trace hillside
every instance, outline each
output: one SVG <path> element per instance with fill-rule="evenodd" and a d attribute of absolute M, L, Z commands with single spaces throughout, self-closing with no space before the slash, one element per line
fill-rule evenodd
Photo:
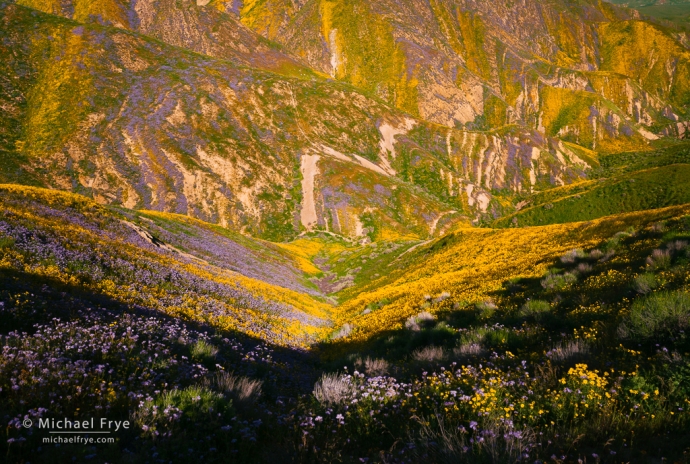
<path fill-rule="evenodd" d="M 2 185 L 0 203 L 3 210 L 3 241 L 2 278 L 4 291 L 40 292 L 42 286 L 52 289 L 49 293 L 66 291 L 86 305 L 93 304 L 115 307 L 125 306 L 146 308 L 185 320 L 195 321 L 269 341 L 277 345 L 305 346 L 314 341 L 329 323 L 328 307 L 320 293 L 301 271 L 299 261 L 281 248 L 181 216 L 157 213 L 107 209 L 83 197 L 33 188 Z M 26 330 L 37 320 L 55 310 L 45 306 L 39 311 L 30 297 L 9 320 L 4 321 L 5 326 L 19 323 Z"/>
<path fill-rule="evenodd" d="M 148 38 L 95 23 L 79 24 L 10 4 L 4 4 L 3 45 L 11 59 L 3 64 L 6 77 L 20 72 L 24 79 L 4 79 L 2 97 L 8 110 L 3 115 L 4 136 L 2 146 L 2 180 L 76 191 L 104 203 L 184 214 L 274 241 L 293 238 L 303 231 L 319 228 L 356 238 L 414 235 L 422 238 L 434 234 L 440 219 L 458 221 L 492 209 L 490 188 L 521 190 L 542 179 L 548 182 L 567 182 L 581 177 L 591 161 L 581 149 L 518 127 L 482 133 L 451 130 L 404 115 L 346 85 L 311 78 L 287 77 L 202 56 Z"/>
<path fill-rule="evenodd" d="M 516 229 L 461 228 L 437 240 L 414 247 L 404 242 L 362 247 L 313 237 L 278 246 L 233 234 L 213 225 L 175 215 L 104 207 L 76 195 L 26 187 L 2 186 L 0 230 L 0 325 L 4 334 L 0 374 L 0 412 L 10 418 L 6 454 L 11 462 L 100 459 L 116 462 L 159 457 L 179 463 L 194 454 L 209 462 L 272 462 L 287 453 L 295 462 L 355 462 L 361 458 L 399 462 L 421 462 L 470 456 L 515 459 L 517 450 L 536 460 L 558 452 L 563 463 L 594 454 L 637 462 L 679 458 L 687 448 L 687 316 L 689 209 L 688 205 L 608 217 L 589 222 Z M 37 447 L 43 432 L 16 426 L 25 417 L 77 417 L 104 408 L 110 417 L 131 418 L 137 429 L 118 434 L 116 443 L 105 447 L 77 445 Z M 306 278 L 319 275 L 329 255 L 335 263 L 367 258 L 382 275 L 359 281 L 336 294 L 343 303 L 334 309 Z M 501 432 L 492 446 L 476 439 Z"/>
<path fill-rule="evenodd" d="M 485 128 L 517 123 L 592 149 L 616 151 L 645 143 L 643 138 L 665 131 L 677 135 L 677 122 L 687 121 L 688 50 L 667 31 L 638 19 L 635 14 L 599 1 L 502 2 L 448 1 L 345 2 L 327 0 L 302 2 L 260 1 L 244 2 L 239 12 L 240 21 L 268 38 L 276 40 L 318 70 L 374 93 L 397 107 L 428 120 L 452 127 Z M 651 62 L 647 61 L 653 48 L 659 55 Z M 636 74 L 643 69 L 648 78 L 640 80 Z"/>
<path fill-rule="evenodd" d="M 648 149 L 652 139 L 685 137 L 689 56 L 687 48 L 671 32 L 602 4 L 525 4 L 529 13 L 517 17 L 513 7 L 433 4 L 433 8 L 396 3 L 371 12 L 363 5 L 307 2 L 266 30 L 262 22 L 274 23 L 262 2 L 232 6 L 216 2 L 160 7 L 154 2 L 3 2 L 3 48 L 10 59 L 3 64 L 1 180 L 73 191 L 107 204 L 184 214 L 268 240 L 292 240 L 301 233 L 319 229 L 357 240 L 378 240 L 409 236 L 425 240 L 450 225 L 503 214 L 503 194 L 529 191 L 544 184 L 557 186 L 582 180 L 597 163 L 597 154 Z M 334 31 L 345 68 L 336 72 L 329 68 L 331 54 L 312 48 L 324 30 Z M 585 50 L 568 49 L 573 33 L 593 38 Z M 345 29 L 344 24 L 359 25 L 377 33 Z M 348 22 L 356 9 L 366 21 Z M 364 37 L 357 50 L 349 36 Z M 582 32 L 569 28 L 584 19 Z M 519 19 L 538 22 L 525 29 Z M 640 57 L 628 56 L 628 50 L 640 50 Z M 381 81 L 398 75 L 402 81 Z M 533 36 L 519 36 L 528 29 Z"/>
<path fill-rule="evenodd" d="M 523 0 L 175 0 L 0 0 L 0 377 L 1 456 L 5 463 L 283 463 L 306 464 L 685 463 L 690 455 L 690 37 L 683 1 Z"/>
<path fill-rule="evenodd" d="M 688 145 L 679 145 L 650 152 L 624 153 L 600 158 L 600 166 L 589 173 L 590 180 L 562 187 L 542 191 L 516 198 L 515 202 L 519 205 L 518 211 L 512 214 L 508 214 L 492 223 L 495 227 L 509 227 L 539 225 L 590 220 L 617 213 L 648 210 L 690 202 L 690 193 L 687 188 L 689 171 L 690 151 Z"/>

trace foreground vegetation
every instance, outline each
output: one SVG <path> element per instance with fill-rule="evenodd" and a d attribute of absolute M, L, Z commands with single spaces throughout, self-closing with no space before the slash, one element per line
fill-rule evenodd
<path fill-rule="evenodd" d="M 0 316 L 3 350 L 0 360 L 0 414 L 7 420 L 3 453 L 9 462 L 60 462 L 66 460 L 101 462 L 374 462 L 683 462 L 689 453 L 690 344 L 686 333 L 690 324 L 690 206 L 680 206 L 603 218 L 592 222 L 517 229 L 460 229 L 435 241 L 412 248 L 406 243 L 358 247 L 319 237 L 277 247 L 218 231 L 211 226 L 170 215 L 103 208 L 81 197 L 37 189 L 3 186 L 0 226 Z M 117 442 L 109 445 L 43 445 L 44 431 L 22 427 L 24 419 L 63 418 L 131 420 L 134 428 L 115 434 Z M 342 304 L 331 308 L 307 277 L 320 276 L 317 264 L 337 276 L 349 262 L 363 269 L 351 285 L 335 294 Z M 273 285 L 234 273 L 231 260 L 241 260 L 256 276 L 272 275 Z M 281 286 L 279 271 L 296 277 L 293 290 Z"/>

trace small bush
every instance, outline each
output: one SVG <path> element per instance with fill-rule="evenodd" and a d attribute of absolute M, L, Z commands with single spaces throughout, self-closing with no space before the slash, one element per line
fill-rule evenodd
<path fill-rule="evenodd" d="M 232 406 L 232 401 L 225 399 L 223 395 L 201 386 L 192 386 L 181 390 L 175 389 L 161 394 L 151 401 L 144 402 L 133 415 L 134 422 L 143 430 L 145 435 L 153 436 L 180 435 L 172 432 L 176 429 L 198 431 L 219 426 L 215 422 L 233 413 Z"/>
<path fill-rule="evenodd" d="M 351 333 L 353 329 L 352 325 L 348 323 L 346 323 L 338 330 L 332 335 L 332 340 L 336 340 L 348 337 Z"/>
<path fill-rule="evenodd" d="M 551 311 L 550 303 L 542 300 L 532 300 L 525 303 L 521 308 L 518 314 L 523 317 L 532 318 L 539 320 L 540 319 Z"/>
<path fill-rule="evenodd" d="M 485 340 L 486 336 L 490 329 L 483 327 L 477 327 L 462 334 L 460 341 L 461 344 L 481 344 Z"/>
<path fill-rule="evenodd" d="M 443 301 L 447 299 L 451 296 L 449 292 L 442 292 L 442 293 L 431 301 L 434 303 L 438 303 Z"/>
<path fill-rule="evenodd" d="M 386 360 L 382 359 L 374 359 L 367 357 L 364 361 L 364 369 L 367 374 L 371 376 L 379 376 L 386 375 L 389 370 L 389 364 Z"/>
<path fill-rule="evenodd" d="M 484 348 L 480 344 L 474 343 L 466 343 L 454 348 L 453 353 L 455 357 L 462 358 L 466 358 L 479 356 L 485 353 Z"/>
<path fill-rule="evenodd" d="M 418 331 L 429 326 L 436 319 L 434 315 L 426 311 L 424 311 L 414 316 L 412 316 L 406 320 L 405 327 L 410 330 Z"/>
<path fill-rule="evenodd" d="M 604 251 L 608 254 L 610 252 L 615 252 L 621 245 L 621 240 L 631 235 L 624 232 L 620 232 L 611 237 L 607 240 L 602 247 Z"/>
<path fill-rule="evenodd" d="M 355 367 L 358 371 L 362 371 L 369 375 L 373 377 L 386 375 L 388 373 L 390 365 L 387 361 L 383 359 L 367 357 L 363 359 L 360 357 L 356 357 L 353 363 Z"/>
<path fill-rule="evenodd" d="M 645 294 L 649 293 L 658 286 L 657 278 L 654 274 L 650 273 L 640 274 L 633 282 L 633 287 L 636 292 L 641 294 Z"/>
<path fill-rule="evenodd" d="M 577 281 L 577 276 L 572 273 L 566 273 L 564 274 L 550 274 L 545 277 L 541 282 L 542 287 L 547 290 L 559 290 L 564 288 L 568 285 L 573 283 Z"/>
<path fill-rule="evenodd" d="M 663 220 L 662 222 L 655 223 L 651 228 L 653 232 L 662 233 L 666 231 L 667 229 L 666 224 Z"/>
<path fill-rule="evenodd" d="M 590 350 L 588 345 L 582 340 L 578 339 L 556 346 L 546 353 L 546 356 L 553 361 L 565 361 L 582 358 L 589 354 Z"/>
<path fill-rule="evenodd" d="M 650 269 L 655 270 L 659 270 L 666 269 L 670 267 L 672 258 L 670 251 L 666 250 L 656 249 L 652 252 L 652 255 L 647 258 L 646 262 Z"/>
<path fill-rule="evenodd" d="M 632 336 L 637 336 L 643 338 L 649 338 L 656 335 L 668 335 L 687 328 L 690 324 L 690 293 L 678 291 L 672 292 L 657 293 L 635 301 L 632 306 L 628 320 L 623 331 Z"/>
<path fill-rule="evenodd" d="M 536 442 L 536 435 L 532 430 L 527 428 L 519 430 L 515 428 L 512 421 L 500 420 L 485 420 L 480 426 L 483 431 L 479 440 L 472 437 L 464 427 L 451 426 L 445 423 L 443 416 L 437 414 L 435 420 L 420 420 L 421 427 L 415 440 L 415 445 L 411 453 L 414 458 L 414 462 L 425 462 L 443 464 L 487 462 L 498 463 L 510 463 L 523 462 L 525 456 L 530 456 L 525 451 L 531 443 Z"/>
<path fill-rule="evenodd" d="M 322 404 L 327 405 L 343 404 L 351 399 L 354 395 L 355 387 L 347 377 L 334 373 L 329 374 L 324 374 L 314 387 L 313 392 L 314 397 Z"/>
<path fill-rule="evenodd" d="M 586 255 L 582 249 L 574 249 L 564 254 L 560 259 L 562 263 L 567 264 L 571 264 L 575 263 L 579 259 L 586 258 Z"/>
<path fill-rule="evenodd" d="M 492 317 L 496 311 L 497 307 L 492 301 L 487 301 L 476 304 L 476 308 L 480 319 L 488 319 Z"/>
<path fill-rule="evenodd" d="M 218 348 L 207 342 L 203 340 L 199 340 L 191 347 L 191 355 L 192 359 L 199 361 L 205 361 L 212 360 L 216 356 L 218 352 Z"/>
<path fill-rule="evenodd" d="M 232 373 L 224 372 L 220 372 L 211 380 L 204 384 L 210 388 L 215 388 L 223 392 L 233 399 L 236 404 L 250 405 L 257 401 L 262 393 L 262 389 L 263 381 L 252 379 L 242 376 L 237 376 Z"/>
<path fill-rule="evenodd" d="M 593 269 L 593 268 L 590 264 L 584 263 L 579 263 L 576 269 L 578 273 L 582 275 L 591 273 Z"/>
<path fill-rule="evenodd" d="M 431 363 L 440 361 L 445 358 L 445 350 L 441 347 L 429 346 L 424 348 L 413 351 L 412 357 L 415 361 L 425 363 Z"/>
<path fill-rule="evenodd" d="M 667 244 L 667 249 L 671 252 L 677 252 L 682 251 L 688 248 L 688 242 L 683 240 L 676 240 Z"/>
<path fill-rule="evenodd" d="M 598 260 L 602 258 L 604 255 L 604 254 L 601 250 L 597 249 L 591 250 L 589 257 L 592 259 Z"/>

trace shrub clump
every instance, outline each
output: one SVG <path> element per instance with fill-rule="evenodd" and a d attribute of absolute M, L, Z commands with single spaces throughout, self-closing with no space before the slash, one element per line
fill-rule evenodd
<path fill-rule="evenodd" d="M 184 389 L 175 389 L 162 393 L 155 398 L 142 403 L 138 410 L 133 415 L 134 422 L 141 428 L 145 436 L 153 437 L 179 435 L 180 431 L 188 427 L 196 428 L 200 424 L 212 426 L 218 421 L 233 415 L 232 401 L 225 398 L 221 393 L 215 392 L 206 387 L 200 386 L 191 386 Z"/>
<path fill-rule="evenodd" d="M 321 379 L 315 384 L 313 391 L 314 397 L 321 403 L 325 405 L 332 405 L 343 404 L 347 402 L 354 396 L 356 387 L 348 376 L 335 373 L 328 373 L 322 375 Z"/>
<path fill-rule="evenodd" d="M 519 313 L 520 317 L 533 318 L 538 320 L 540 319 L 550 312 L 551 308 L 550 304 L 548 302 L 541 300 L 532 300 L 527 302 L 520 308 Z"/>
<path fill-rule="evenodd" d="M 562 263 L 567 264 L 573 264 L 579 259 L 585 258 L 587 256 L 585 252 L 581 249 L 573 249 L 563 255 L 560 259 Z"/>
<path fill-rule="evenodd" d="M 441 361 L 444 359 L 446 354 L 444 349 L 441 347 L 432 346 L 428 346 L 421 349 L 416 350 L 412 353 L 412 357 L 415 361 L 423 363 L 431 363 Z"/>
<path fill-rule="evenodd" d="M 648 294 L 659 285 L 656 277 L 653 273 L 644 273 L 635 278 L 633 282 L 633 287 L 636 292 L 642 294 Z"/>
<path fill-rule="evenodd" d="M 367 357 L 363 359 L 357 358 L 354 363 L 356 368 L 364 371 L 368 375 L 373 377 L 387 375 L 389 370 L 390 364 L 384 359 Z"/>
<path fill-rule="evenodd" d="M 582 358 L 589 354 L 590 350 L 588 345 L 582 339 L 577 339 L 556 346 L 546 353 L 546 356 L 553 361 L 559 362 Z"/>
<path fill-rule="evenodd" d="M 568 272 L 564 274 L 558 274 L 552 273 L 548 274 L 545 278 L 541 280 L 541 284 L 544 289 L 549 290 L 559 290 L 564 288 L 568 285 L 573 283 L 577 281 L 577 276 L 573 273 Z"/>
<path fill-rule="evenodd" d="M 263 383 L 261 380 L 251 379 L 243 376 L 239 376 L 226 372 L 218 372 L 212 379 L 205 382 L 205 386 L 212 387 L 223 392 L 231 398 L 236 405 L 250 405 L 256 402 L 262 394 L 262 387 Z"/>
<path fill-rule="evenodd" d="M 480 356 L 485 354 L 485 350 L 480 344 L 476 343 L 463 343 L 453 349 L 453 353 L 455 357 L 462 358 L 467 358 Z"/>
<path fill-rule="evenodd" d="M 424 327 L 429 325 L 435 321 L 436 317 L 427 311 L 423 311 L 415 316 L 412 316 L 406 320 L 405 327 L 410 330 L 417 331 L 421 330 Z"/>
<path fill-rule="evenodd" d="M 353 329 L 352 325 L 348 323 L 346 323 L 337 331 L 332 335 L 332 340 L 336 340 L 348 337 L 351 333 Z"/>
<path fill-rule="evenodd" d="M 662 335 L 669 335 L 687 328 L 690 324 L 690 293 L 682 291 L 657 293 L 637 300 L 633 303 L 628 320 L 619 332 L 623 335 L 645 338 Z"/>
<path fill-rule="evenodd" d="M 652 253 L 652 255 L 647 258 L 646 262 L 649 268 L 653 270 L 659 270 L 666 269 L 670 267 L 672 258 L 670 250 L 655 249 Z"/>
<path fill-rule="evenodd" d="M 488 319 L 492 317 L 497 309 L 497 306 L 491 301 L 486 301 L 479 303 L 475 306 L 478 313 L 478 317 L 481 319 Z"/>
<path fill-rule="evenodd" d="M 191 356 L 193 360 L 200 361 L 204 361 L 214 359 L 218 352 L 218 348 L 204 340 L 198 340 L 191 348 Z"/>

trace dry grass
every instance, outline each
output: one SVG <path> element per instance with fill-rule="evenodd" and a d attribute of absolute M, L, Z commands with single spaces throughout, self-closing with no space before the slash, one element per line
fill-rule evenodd
<path fill-rule="evenodd" d="M 315 385 L 313 391 L 313 395 L 321 404 L 330 405 L 342 404 L 348 401 L 352 398 L 355 386 L 345 376 L 335 373 L 328 373 L 323 375 L 319 381 Z"/>

